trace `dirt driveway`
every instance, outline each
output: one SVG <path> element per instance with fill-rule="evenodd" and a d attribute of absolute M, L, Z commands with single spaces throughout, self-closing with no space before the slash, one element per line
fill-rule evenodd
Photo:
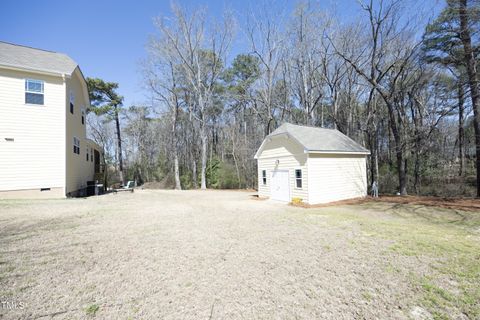
<path fill-rule="evenodd" d="M 436 309 L 448 316 L 467 319 L 476 313 L 475 307 L 451 304 L 431 307 L 425 299 L 426 288 L 412 279 L 428 279 L 434 287 L 456 294 L 464 288 L 460 281 L 442 273 L 431 278 L 436 267 L 445 260 L 443 253 L 429 254 L 407 254 L 403 249 L 410 248 L 401 236 L 401 221 L 408 219 L 384 204 L 312 209 L 296 208 L 274 202 L 253 200 L 247 192 L 221 191 L 146 191 L 102 196 L 85 199 L 0 201 L 0 296 L 10 307 L 0 308 L 0 319 L 82 319 L 95 317 L 101 319 L 386 319 L 431 318 Z M 392 237 L 378 230 L 395 222 Z M 472 242 L 479 244 L 475 234 L 468 231 Z M 416 230 L 406 225 L 406 230 Z"/>

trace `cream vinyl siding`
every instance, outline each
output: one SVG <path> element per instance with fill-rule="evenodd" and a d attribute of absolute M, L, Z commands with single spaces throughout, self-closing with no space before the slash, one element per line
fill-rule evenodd
<path fill-rule="evenodd" d="M 65 188 L 65 124 L 64 105 L 65 89 L 62 77 L 56 77 L 26 72 L 9 70 L 0 68 L 0 191 L 11 190 L 50 188 Z M 44 105 L 25 105 L 25 79 L 44 80 Z M 15 140 L 6 142 L 6 138 Z"/>
<path fill-rule="evenodd" d="M 365 197 L 367 193 L 366 160 L 366 155 L 326 154 L 309 154 L 308 159 L 309 195 L 309 203 L 312 204 L 324 203 L 359 197 Z"/>
<path fill-rule="evenodd" d="M 94 180 L 94 163 L 90 161 L 86 162 L 86 147 L 93 147 L 88 141 L 86 137 L 86 122 L 82 126 L 82 108 L 85 108 L 89 102 L 85 84 L 78 67 L 67 81 L 66 93 L 65 97 L 64 108 L 66 116 L 66 126 L 67 126 L 65 143 L 66 147 L 66 193 L 74 193 L 80 189 L 86 187 L 87 181 Z M 73 137 L 77 137 L 80 141 L 80 154 L 73 153 Z M 70 113 L 70 92 L 73 92 L 75 98 L 74 103 L 74 114 Z"/>
<path fill-rule="evenodd" d="M 261 153 L 258 157 L 258 179 L 259 183 L 258 188 L 259 197 L 270 197 L 270 183 L 272 172 L 275 170 L 288 170 L 289 174 L 290 199 L 296 197 L 301 198 L 304 202 L 308 202 L 308 181 L 307 158 L 307 154 L 304 153 L 304 148 L 294 140 L 285 135 L 281 135 L 270 138 L 272 139 L 265 141 L 264 147 Z M 302 189 L 297 189 L 295 183 L 295 169 L 302 169 Z M 267 181 L 266 185 L 263 185 L 262 176 L 262 170 L 266 170 L 267 174 Z M 278 159 L 278 166 L 276 163 Z"/>

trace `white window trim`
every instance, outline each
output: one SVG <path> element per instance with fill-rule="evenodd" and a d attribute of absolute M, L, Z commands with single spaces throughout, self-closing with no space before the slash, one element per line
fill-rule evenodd
<path fill-rule="evenodd" d="M 25 83 L 26 85 L 29 81 L 34 82 L 39 82 L 41 85 L 41 92 L 35 91 L 31 91 L 28 89 L 28 85 L 27 84 L 25 90 L 26 92 L 42 94 L 44 93 L 44 81 L 42 80 L 27 78 L 25 79 Z"/>
<path fill-rule="evenodd" d="M 45 91 L 44 93 L 45 82 L 42 80 L 35 79 L 29 78 L 25 78 L 24 80 L 25 89 L 25 93 L 29 93 L 42 95 L 43 97 L 43 103 L 41 104 L 27 103 L 25 97 L 25 105 L 38 106 L 45 106 Z M 28 89 L 28 84 L 27 84 L 29 81 L 42 83 L 41 84 L 41 92 L 36 91 L 32 91 Z"/>
<path fill-rule="evenodd" d="M 69 110 L 71 114 L 75 114 L 75 95 L 73 90 L 70 90 L 69 99 Z"/>
<path fill-rule="evenodd" d="M 79 153 L 75 152 L 74 152 L 75 154 L 80 155 L 81 152 L 79 151 L 81 150 L 80 147 L 80 139 L 78 139 L 78 138 L 74 136 L 73 139 L 73 143 L 75 147 L 76 145 L 78 152 Z"/>
<path fill-rule="evenodd" d="M 262 184 L 264 186 L 268 185 L 267 184 L 267 170 L 261 170 Z M 265 176 L 264 174 L 265 172 Z"/>
<path fill-rule="evenodd" d="M 82 125 L 85 125 L 86 123 L 86 113 L 85 108 L 86 107 L 82 106 L 81 111 L 81 123 L 83 119 L 83 121 Z"/>

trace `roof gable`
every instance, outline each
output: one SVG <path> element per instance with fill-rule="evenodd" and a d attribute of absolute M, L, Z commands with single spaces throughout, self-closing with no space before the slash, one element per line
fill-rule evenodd
<path fill-rule="evenodd" d="M 271 134 L 267 136 L 255 155 L 255 159 L 259 157 L 265 145 L 265 142 L 271 137 L 279 135 L 287 135 L 303 146 L 305 153 L 317 152 L 322 153 L 343 154 L 369 154 L 370 152 L 352 139 L 335 129 L 329 129 L 296 125 L 288 123 L 284 123 Z"/>
<path fill-rule="evenodd" d="M 65 54 L 12 44 L 0 41 L 0 65 L 5 67 L 23 69 L 31 71 L 35 71 L 63 75 L 71 75 L 77 66 L 76 62 Z"/>

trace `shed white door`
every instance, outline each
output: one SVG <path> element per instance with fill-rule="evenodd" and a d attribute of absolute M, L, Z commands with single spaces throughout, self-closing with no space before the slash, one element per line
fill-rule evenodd
<path fill-rule="evenodd" d="M 271 183 L 271 199 L 276 200 L 290 202 L 289 181 L 289 176 L 288 171 L 284 170 L 276 170 L 272 172 Z"/>

